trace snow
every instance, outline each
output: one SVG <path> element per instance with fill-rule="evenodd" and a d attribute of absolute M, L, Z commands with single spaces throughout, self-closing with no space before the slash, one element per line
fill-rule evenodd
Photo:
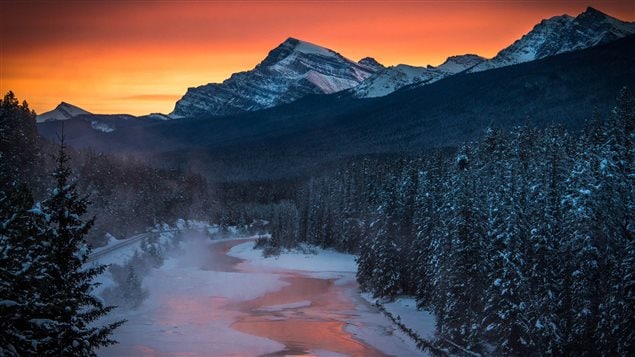
<path fill-rule="evenodd" d="M 58 324 L 58 322 L 53 320 L 47 319 L 32 319 L 28 321 L 31 324 L 42 327 L 45 327 Z"/>
<path fill-rule="evenodd" d="M 351 88 L 357 85 L 359 83 L 356 81 L 337 77 L 324 74 L 311 70 L 305 74 L 305 78 L 322 90 L 324 93 L 328 94 Z"/>
<path fill-rule="evenodd" d="M 145 116 L 149 119 L 166 121 L 164 120 L 170 120 L 174 119 L 174 118 L 168 115 L 160 113 L 151 113 Z"/>
<path fill-rule="evenodd" d="M 283 345 L 271 340 L 250 335 L 232 329 L 230 325 L 238 317 L 237 312 L 223 307 L 231 302 L 249 300 L 281 288 L 287 284 L 271 274 L 224 272 L 200 270 L 200 263 L 212 242 L 204 238 L 192 239 L 182 245 L 183 250 L 179 254 L 167 259 L 160 268 L 154 270 L 144 278 L 143 284 L 149 291 L 149 298 L 136 310 L 117 309 L 109 318 L 114 321 L 123 317 L 129 321 L 115 331 L 113 338 L 121 343 L 117 345 L 101 350 L 100 356 L 147 355 L 166 355 L 216 356 L 237 355 L 246 349 L 257 355 L 270 353 L 283 349 Z M 112 262 L 123 263 L 124 254 L 115 253 L 116 258 L 108 258 Z M 123 249 L 129 252 L 133 248 L 127 247 Z"/>
<path fill-rule="evenodd" d="M 106 133 L 110 133 L 116 130 L 114 128 L 106 123 L 101 122 L 94 120 L 92 121 L 91 122 L 91 127 L 96 130 L 99 131 Z"/>
<path fill-rule="evenodd" d="M 476 55 L 470 54 L 465 55 L 448 57 L 444 63 L 437 67 L 438 70 L 451 74 L 454 74 L 462 72 L 486 60 L 484 58 Z"/>
<path fill-rule="evenodd" d="M 50 111 L 37 116 L 36 118 L 36 122 L 41 123 L 47 121 L 63 120 L 67 120 L 80 115 L 87 115 L 91 114 L 91 113 L 83 109 L 65 102 L 61 102 L 56 108 Z"/>
<path fill-rule="evenodd" d="M 292 303 L 284 304 L 272 305 L 265 308 L 262 308 L 258 309 L 259 311 L 276 312 L 277 312 L 290 309 L 296 309 L 304 307 L 308 307 L 311 306 L 311 301 L 306 300 Z"/>
<path fill-rule="evenodd" d="M 174 119 L 199 113 L 206 113 L 219 115 L 230 114 L 243 111 L 253 111 L 291 102 L 304 96 L 308 93 L 334 93 L 356 86 L 376 71 L 377 67 L 362 65 L 348 59 L 331 50 L 300 40 L 290 38 L 271 51 L 269 56 L 252 70 L 243 72 L 235 73 L 221 84 L 212 83 L 190 89 L 177 103 L 174 110 L 169 116 Z"/>
<path fill-rule="evenodd" d="M 12 300 L 0 300 L 0 307 L 4 307 L 5 308 L 14 306 L 18 305 L 18 303 Z"/>
<path fill-rule="evenodd" d="M 285 269 L 312 272 L 348 272 L 353 273 L 357 271 L 357 266 L 353 255 L 341 253 L 331 250 L 327 250 L 319 248 L 311 248 L 316 254 L 308 254 L 297 250 L 276 256 L 266 258 L 262 256 L 262 251 L 253 249 L 255 242 L 247 242 L 231 248 L 228 255 L 243 259 L 248 260 L 250 265 L 263 268 L 276 269 Z"/>
<path fill-rule="evenodd" d="M 436 322 L 435 316 L 431 313 L 425 310 L 418 310 L 416 301 L 413 297 L 403 296 L 398 298 L 393 301 L 389 302 L 382 301 L 381 299 L 373 298 L 371 294 L 367 293 L 361 293 L 364 299 L 372 304 L 379 304 L 389 313 L 407 327 L 415 332 L 419 337 L 430 341 L 435 338 Z"/>
<path fill-rule="evenodd" d="M 317 54 L 323 56 L 332 57 L 336 57 L 337 55 L 336 53 L 330 50 L 320 46 L 305 41 L 299 40 L 298 44 L 295 46 L 294 51 L 301 52 L 307 54 Z"/>
<path fill-rule="evenodd" d="M 399 318 L 403 324 L 414 331 L 420 337 L 429 340 L 433 339 L 436 326 L 436 320 L 434 315 L 427 311 L 423 310 L 418 310 L 415 299 L 410 297 L 400 297 L 393 302 L 383 303 L 385 309 L 394 316 Z"/>
<path fill-rule="evenodd" d="M 344 285 L 354 283 L 357 266 L 355 260 L 355 256 L 314 247 L 303 246 L 300 250 L 289 251 L 277 256 L 266 258 L 262 256 L 262 250 L 253 250 L 254 242 L 247 242 L 231 248 L 228 255 L 247 260 L 249 266 L 268 269 L 286 269 L 306 272 L 312 277 L 328 279 L 337 279 L 335 285 Z M 386 327 L 386 317 L 379 314 L 370 306 L 362 303 L 362 301 L 375 302 L 368 294 L 356 294 L 351 298 L 360 300 L 355 309 L 356 321 L 352 321 L 346 326 L 346 331 L 389 354 L 398 355 L 414 355 L 425 355 L 408 336 L 395 326 Z M 433 339 L 436 321 L 433 315 L 427 311 L 417 310 L 414 298 L 403 297 L 391 303 L 383 304 L 387 311 L 400 318 L 403 324 L 414 331 L 421 337 L 427 339 Z M 292 304 L 269 306 L 270 311 L 276 311 L 301 307 L 306 305 L 307 301 L 300 301 Z M 410 349 L 407 353 L 400 347 L 395 345 L 394 338 L 402 340 Z M 377 326 L 383 326 L 388 329 L 378 333 Z M 309 254 L 301 252 L 309 249 L 317 254 Z M 365 328 L 373 325 L 375 329 Z"/>
<path fill-rule="evenodd" d="M 587 10 L 576 17 L 567 15 L 557 16 L 542 21 L 529 32 L 501 51 L 493 58 L 471 68 L 468 72 L 477 72 L 531 61 L 563 53 L 587 48 L 601 44 L 605 37 L 621 38 L 635 33 L 635 23 L 629 22 L 623 22 L 589 7 Z"/>
<path fill-rule="evenodd" d="M 377 72 L 363 82 L 353 90 L 355 94 L 358 98 L 371 98 L 385 96 L 405 86 L 417 83 L 431 83 L 441 79 L 449 74 L 440 71 L 434 68 L 419 67 L 402 64 L 396 66 L 386 68 Z"/>
<path fill-rule="evenodd" d="M 237 305 L 279 290 L 290 284 L 283 279 L 293 272 L 315 278 L 334 280 L 334 285 L 341 287 L 352 303 L 349 311 L 343 311 L 346 332 L 389 355 L 412 356 L 425 354 L 416 348 L 415 343 L 384 315 L 360 296 L 355 279 L 356 269 L 355 256 L 309 246 L 274 257 L 264 258 L 261 250 L 254 250 L 254 241 L 238 244 L 229 250 L 228 256 L 247 260 L 236 265 L 236 271 L 217 271 L 202 268 L 209 259 L 210 248 L 227 240 L 212 241 L 200 235 L 183 239 L 177 252 L 166 259 L 161 267 L 152 270 L 143 280 L 143 287 L 149 291 L 149 297 L 136 309 L 119 308 L 106 318 L 109 322 L 124 318 L 129 321 L 115 331 L 113 337 L 119 344 L 100 350 L 100 356 L 145 355 L 187 355 L 191 356 L 244 355 L 247 350 L 251 356 L 278 352 L 286 347 L 279 342 L 241 332 L 231 327 L 244 313 L 236 309 Z M 434 323 L 429 314 L 416 310 L 414 300 L 405 298 L 388 305 L 389 310 L 400 316 L 404 322 L 426 337 L 434 331 Z M 312 301 L 305 299 L 260 307 L 255 310 L 282 319 L 289 314 L 299 313 L 312 308 Z M 123 264 L 139 247 L 139 241 L 99 258 L 100 262 Z M 320 356 L 342 356 L 326 348 L 308 352 Z M 107 272 L 99 277 L 104 286 L 99 289 L 114 285 Z M 121 242 L 112 237 L 102 250 L 115 247 Z M 181 221 L 177 226 L 185 226 Z"/>

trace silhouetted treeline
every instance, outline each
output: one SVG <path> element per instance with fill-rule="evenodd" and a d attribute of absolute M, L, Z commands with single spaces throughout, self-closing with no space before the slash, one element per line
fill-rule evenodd
<path fill-rule="evenodd" d="M 453 152 L 438 152 L 415 159 L 390 160 L 366 159 L 349 164 L 334 173 L 317 176 L 301 188 L 294 202 L 285 201 L 275 210 L 277 219 L 270 244 L 274 248 L 291 247 L 299 241 L 359 253 L 357 278 L 362 288 L 378 297 L 393 298 L 401 294 L 415 295 L 420 306 L 434 311 L 437 317 L 437 346 L 453 353 L 477 352 L 495 355 L 570 354 L 609 355 L 633 355 L 635 336 L 635 107 L 632 95 L 624 89 L 613 115 L 603 121 L 597 116 L 587 122 L 583 132 L 572 134 L 557 125 L 541 130 L 526 125 L 507 132 L 491 128 L 478 143 L 463 146 Z"/>

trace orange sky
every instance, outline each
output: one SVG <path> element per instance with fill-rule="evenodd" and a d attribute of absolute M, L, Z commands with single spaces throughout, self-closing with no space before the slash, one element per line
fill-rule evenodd
<path fill-rule="evenodd" d="M 370 55 L 385 65 L 404 63 L 415 65 L 439 64 L 450 55 L 470 53 L 491 57 L 525 33 L 543 18 L 564 14 L 577 15 L 589 5 L 623 20 L 635 21 L 635 1 L 464 0 L 444 1 L 260 1 L 148 0 L 126 1 L 118 0 L 104 1 L 30 1 L 0 0 L 0 92 L 13 90 L 20 99 L 26 99 L 37 112 L 51 111 L 60 101 L 66 101 L 95 113 L 118 113 L 145 114 L 151 112 L 171 112 L 177 99 L 183 95 L 188 87 L 224 80 L 232 73 L 253 68 L 273 48 L 290 36 L 328 47 L 353 60 Z"/>

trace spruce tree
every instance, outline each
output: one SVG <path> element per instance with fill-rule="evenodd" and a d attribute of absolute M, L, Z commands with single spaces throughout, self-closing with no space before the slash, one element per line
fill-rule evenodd
<path fill-rule="evenodd" d="M 14 93 L 9 91 L 0 101 L 0 190 L 4 190 L 11 187 L 16 189 L 23 183 L 32 183 L 38 156 L 37 145 L 37 132 L 35 120 L 35 113 L 29 107 L 25 100 L 21 105 Z"/>
<path fill-rule="evenodd" d="M 452 184 L 452 189 L 447 192 L 446 201 L 451 202 L 447 210 L 449 216 L 448 235 L 444 238 L 451 247 L 447 250 L 448 258 L 448 269 L 446 273 L 447 285 L 445 292 L 445 300 L 441 309 L 443 316 L 439 319 L 442 326 L 440 333 L 442 337 L 450 343 L 462 346 L 470 350 L 476 350 L 480 341 L 478 328 L 480 324 L 479 315 L 482 310 L 483 275 L 481 269 L 482 259 L 482 238 L 481 215 L 475 202 L 476 192 L 476 180 L 473 174 L 475 167 L 470 147 L 463 147 L 457 155 L 455 160 L 456 170 Z"/>
<path fill-rule="evenodd" d="M 87 197 L 81 197 L 76 188 L 76 183 L 71 181 L 71 170 L 68 164 L 69 158 L 62 138 L 57 159 L 57 166 L 53 174 L 55 185 L 44 202 L 40 206 L 50 228 L 44 238 L 49 248 L 46 266 L 50 279 L 40 286 L 42 304 L 47 306 L 47 310 L 40 322 L 49 341 L 37 351 L 44 355 L 85 356 L 95 356 L 97 348 L 117 343 L 108 337 L 124 321 L 120 321 L 97 327 L 94 322 L 111 311 L 114 307 L 107 307 L 91 293 L 97 284 L 93 282 L 95 277 L 104 272 L 106 266 L 102 265 L 85 267 L 90 251 L 84 238 L 94 222 L 94 218 L 85 221 L 81 218 L 86 212 L 89 202 Z"/>
<path fill-rule="evenodd" d="M 0 192 L 0 355 L 16 356 L 21 355 L 36 355 L 40 350 L 40 346 L 50 339 L 40 332 L 41 326 L 38 321 L 47 311 L 40 299 L 42 294 L 38 287 L 48 284 L 49 278 L 46 261 L 49 247 L 43 239 L 48 232 L 45 217 L 38 206 L 34 206 L 30 191 L 24 186 L 19 188 Z"/>

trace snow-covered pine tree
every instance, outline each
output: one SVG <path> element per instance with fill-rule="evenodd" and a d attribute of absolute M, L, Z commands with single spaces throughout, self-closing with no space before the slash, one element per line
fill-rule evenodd
<path fill-rule="evenodd" d="M 448 236 L 444 238 L 450 242 L 451 247 L 448 251 L 448 269 L 446 273 L 447 285 L 442 310 L 442 315 L 439 319 L 440 333 L 443 339 L 449 341 L 450 345 L 456 344 L 470 350 L 476 350 L 480 341 L 479 331 L 484 277 L 481 270 L 482 256 L 482 238 L 481 215 L 475 201 L 477 195 L 471 147 L 463 147 L 458 153 L 455 160 L 456 170 L 453 176 L 452 189 L 448 191 L 445 200 L 452 203 L 448 210 L 449 218 Z"/>
<path fill-rule="evenodd" d="M 38 156 L 37 145 L 37 132 L 35 120 L 35 113 L 29 107 L 25 100 L 21 105 L 13 92 L 9 91 L 0 101 L 0 191 L 10 187 L 17 188 L 21 184 L 33 181 L 33 172 L 36 165 Z"/>
<path fill-rule="evenodd" d="M 40 333 L 40 326 L 37 319 L 47 312 L 40 300 L 41 292 L 38 287 L 47 283 L 49 278 L 45 262 L 49 246 L 42 238 L 47 232 L 48 228 L 44 216 L 38 206 L 34 206 L 30 191 L 23 186 L 15 189 L 11 188 L 0 192 L 0 356 L 38 355 L 41 345 L 50 338 Z"/>
<path fill-rule="evenodd" d="M 567 353 L 585 353 L 600 354 L 595 335 L 600 316 L 599 307 L 609 292 L 606 276 L 610 271 L 612 250 L 609 246 L 610 240 L 604 228 L 607 217 L 605 217 L 606 207 L 611 204 L 607 183 L 602 174 L 602 148 L 606 141 L 603 129 L 597 116 L 587 124 L 584 134 L 578 142 L 570 175 L 565 184 L 566 194 L 564 198 L 565 228 L 563 234 L 567 237 L 564 241 L 564 250 L 571 252 L 572 259 L 566 263 L 571 266 L 571 286 L 570 290 L 571 298 L 570 312 L 566 315 L 570 318 L 570 328 L 567 334 Z"/>
<path fill-rule="evenodd" d="M 528 234 L 522 234 L 517 199 L 515 195 L 518 180 L 524 180 L 526 177 L 516 177 L 515 162 L 513 155 L 514 148 L 500 130 L 489 129 L 479 150 L 481 177 L 486 177 L 481 186 L 481 194 L 479 200 L 483 206 L 482 210 L 485 224 L 484 254 L 487 258 L 483 263 L 487 281 L 483 296 L 482 329 L 487 342 L 496 347 L 496 352 L 505 355 L 528 354 L 536 348 L 530 334 L 531 329 L 524 313 L 529 308 L 529 303 L 523 300 L 527 297 L 527 282 L 522 270 L 525 261 L 523 244 Z"/>
<path fill-rule="evenodd" d="M 603 147 L 601 166 L 602 181 L 605 188 L 607 202 L 603 206 L 604 219 L 603 230 L 609 242 L 610 251 L 606 258 L 609 265 L 609 270 L 604 278 L 609 286 L 609 292 L 599 307 L 600 315 L 596 335 L 602 350 L 621 355 L 632 355 L 635 351 L 634 339 L 635 335 L 635 288 L 633 284 L 633 243 L 635 236 L 635 100 L 629 90 L 625 88 L 620 92 L 615 110 L 607 122 L 606 133 L 606 142 Z"/>
<path fill-rule="evenodd" d="M 377 219 L 371 220 L 369 216 L 369 221 L 365 227 L 360 243 L 360 250 L 356 261 L 358 267 L 356 277 L 362 291 L 368 292 L 373 290 L 374 287 L 373 272 L 376 266 L 374 231 L 376 229 L 375 225 L 379 223 Z"/>
<path fill-rule="evenodd" d="M 400 271 L 400 253 L 399 248 L 391 236 L 384 218 L 375 223 L 372 249 L 373 250 L 374 266 L 371 277 L 372 281 L 372 291 L 374 296 L 384 298 L 393 299 L 402 292 L 401 286 Z"/>
<path fill-rule="evenodd" d="M 46 312 L 37 321 L 42 328 L 41 332 L 46 335 L 47 342 L 38 348 L 38 355 L 95 356 L 97 348 L 117 343 L 109 338 L 113 331 L 125 321 L 120 321 L 99 326 L 94 323 L 114 308 L 104 306 L 101 301 L 91 294 L 95 286 L 94 278 L 105 270 L 105 266 L 84 267 L 90 251 L 85 241 L 85 237 L 93 223 L 93 219 L 83 221 L 82 217 L 86 212 L 88 201 L 86 197 L 81 197 L 77 191 L 75 182 L 71 182 L 71 170 L 68 165 L 69 158 L 62 138 L 57 159 L 57 166 L 53 174 L 56 182 L 48 197 L 41 205 L 41 210 L 46 218 L 49 228 L 43 242 L 49 246 L 46 264 L 47 273 L 49 278 L 38 287 L 41 299 L 40 303 L 46 307 Z"/>
<path fill-rule="evenodd" d="M 415 295 L 419 306 L 430 306 L 432 290 L 432 282 L 434 278 L 434 274 L 432 267 L 431 260 L 435 258 L 432 254 L 432 244 L 433 239 L 432 232 L 434 221 L 433 215 L 435 202 L 432 193 L 432 186 L 430 168 L 426 166 L 419 171 L 417 180 L 418 184 L 414 205 L 414 215 L 413 219 L 414 231 L 413 254 L 415 254 L 415 269 L 413 273 L 417 288 Z"/>
<path fill-rule="evenodd" d="M 446 227 L 441 223 L 444 215 L 441 211 L 443 207 L 443 183 L 447 181 L 447 165 L 443 155 L 436 153 L 430 159 L 426 160 L 418 175 L 418 183 L 415 201 L 415 216 L 413 220 L 415 235 L 414 249 L 417 255 L 415 271 L 417 286 L 416 296 L 418 305 L 422 307 L 432 308 L 435 294 L 440 290 L 436 283 L 441 281 L 437 278 L 441 275 L 442 263 L 446 256 L 442 248 L 442 239 L 443 235 L 442 230 Z"/>

